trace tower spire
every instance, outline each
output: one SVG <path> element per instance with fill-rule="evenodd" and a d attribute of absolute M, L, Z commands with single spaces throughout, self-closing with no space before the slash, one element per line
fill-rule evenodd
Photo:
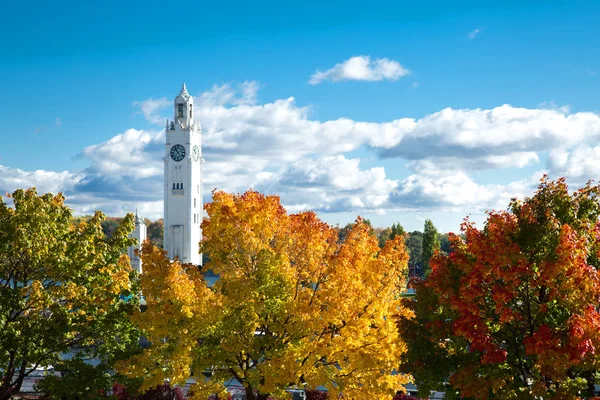
<path fill-rule="evenodd" d="M 185 81 L 182 86 L 182 87 L 181 91 L 179 95 L 182 96 L 187 95 L 185 96 L 189 95 L 187 91 Z"/>
<path fill-rule="evenodd" d="M 138 214 L 138 209 L 136 206 L 135 220 L 135 224 L 137 225 L 141 224 L 141 220 Z"/>

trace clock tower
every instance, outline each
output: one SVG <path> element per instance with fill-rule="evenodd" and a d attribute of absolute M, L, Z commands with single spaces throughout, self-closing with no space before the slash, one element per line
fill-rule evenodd
<path fill-rule="evenodd" d="M 172 121 L 167 120 L 166 130 L 166 144 L 164 162 L 164 247 L 170 259 L 178 258 L 180 262 L 202 265 L 202 257 L 199 251 L 199 244 L 201 237 L 201 225 L 203 212 L 202 171 L 203 158 L 201 152 L 201 131 L 199 123 L 193 120 L 193 98 L 187 93 L 185 82 L 179 94 L 174 101 L 174 116 Z"/>

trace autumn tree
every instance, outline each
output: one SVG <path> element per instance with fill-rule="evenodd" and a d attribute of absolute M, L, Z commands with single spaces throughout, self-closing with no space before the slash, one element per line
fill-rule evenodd
<path fill-rule="evenodd" d="M 416 301 L 406 300 L 414 309 L 417 317 L 413 320 L 402 318 L 399 323 L 402 335 L 408 342 L 408 360 L 403 366 L 403 371 L 413 374 L 422 393 L 445 387 L 443 383 L 448 378 L 447 396 L 480 399 L 573 399 L 592 396 L 600 361 L 600 316 L 598 309 L 600 298 L 600 282 L 598 274 L 600 245 L 600 188 L 589 184 L 570 195 L 564 180 L 550 181 L 544 178 L 534 196 L 523 201 L 513 200 L 507 211 L 490 212 L 483 231 L 467 220 L 461 225 L 467 241 L 451 234 L 453 252 L 449 255 L 439 255 L 431 261 L 432 272 L 428 279 L 416 285 Z"/>
<path fill-rule="evenodd" d="M 438 236 L 438 232 L 431 220 L 427 219 L 424 224 L 423 238 L 422 245 L 422 260 L 424 271 L 425 276 L 428 276 L 430 272 L 430 261 L 435 252 L 440 249 L 440 242 Z"/>
<path fill-rule="evenodd" d="M 147 230 L 147 236 L 150 241 L 156 246 L 163 249 L 164 221 L 162 218 L 152 222 L 148 221 L 146 222 Z"/>
<path fill-rule="evenodd" d="M 202 227 L 205 238 L 200 249 L 211 254 L 211 260 L 205 267 L 220 275 L 219 280 L 209 289 L 197 267 L 168 261 L 163 252 L 146 243 L 141 251 L 145 269 L 140 281 L 149 309 L 134 316 L 152 344 L 141 356 L 118 366 L 125 375 L 144 377 L 144 388 L 154 387 L 168 377 L 172 383 L 183 382 L 192 372 L 196 379 L 194 398 L 203 399 L 223 389 L 223 383 L 233 378 L 244 386 L 248 400 L 285 397 L 284 388 L 325 386 L 334 399 L 341 392 L 353 400 L 392 397 L 406 379 L 404 375 L 392 374 L 406 348 L 399 336 L 393 316 L 399 314 L 408 317 L 398 296 L 406 274 L 407 256 L 401 236 L 389 242 L 381 250 L 368 225 L 359 218 L 340 243 L 336 229 L 319 220 L 313 212 L 288 215 L 276 196 L 265 196 L 249 190 L 241 196 L 215 192 L 213 202 L 205 206 L 209 218 Z M 205 380 L 203 371 L 210 375 Z"/>
<path fill-rule="evenodd" d="M 0 327 L 0 373 L 2 377 L 0 384 L 0 400 L 9 399 L 20 390 L 24 379 L 37 368 L 61 363 L 60 356 L 75 346 L 80 348 L 77 359 L 96 357 L 101 363 L 110 364 L 113 359 L 137 343 L 138 335 L 126 314 L 136 307 L 136 297 L 125 302 L 124 297 L 131 294 L 129 259 L 122 254 L 123 249 L 134 242 L 127 235 L 133 228 L 133 216 L 129 214 L 115 230 L 111 238 L 105 237 L 102 227 L 103 215 L 99 212 L 87 220 L 74 225 L 71 210 L 64 206 L 64 196 L 48 194 L 38 196 L 34 189 L 16 191 L 11 195 L 14 207 L 10 207 L 0 196 Z"/>

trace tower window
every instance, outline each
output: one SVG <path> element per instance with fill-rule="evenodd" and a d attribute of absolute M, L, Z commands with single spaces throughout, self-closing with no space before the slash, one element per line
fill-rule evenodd
<path fill-rule="evenodd" d="M 194 208 L 196 208 L 196 198 L 194 198 Z"/>
<path fill-rule="evenodd" d="M 176 183 L 173 183 L 173 189 L 176 189 Z"/>
<path fill-rule="evenodd" d="M 194 105 L 190 104 L 189 109 L 190 118 L 193 118 L 193 106 Z"/>
<path fill-rule="evenodd" d="M 178 104 L 178 117 L 183 118 L 183 104 Z"/>

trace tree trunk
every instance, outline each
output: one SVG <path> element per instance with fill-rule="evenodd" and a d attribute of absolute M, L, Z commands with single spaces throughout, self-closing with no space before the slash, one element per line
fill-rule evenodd
<path fill-rule="evenodd" d="M 254 389 L 251 385 L 247 384 L 245 387 L 246 395 L 246 400 L 266 400 L 269 398 L 269 394 L 256 393 L 255 394 Z"/>
<path fill-rule="evenodd" d="M 11 359 L 10 365 L 7 371 L 5 372 L 0 385 L 0 400 L 9 400 L 13 398 L 13 396 L 19 392 L 22 386 L 24 380 L 26 369 L 27 364 L 24 359 L 21 363 L 20 368 L 18 371 L 18 376 L 16 381 L 11 385 L 12 380 L 16 371 L 15 365 L 13 360 Z"/>
<path fill-rule="evenodd" d="M 0 386 L 0 400 L 10 400 L 14 392 L 13 386 L 11 386 L 11 382 L 13 378 L 15 370 L 14 361 L 14 354 L 12 354 L 8 364 L 7 368 L 4 372 Z"/>

